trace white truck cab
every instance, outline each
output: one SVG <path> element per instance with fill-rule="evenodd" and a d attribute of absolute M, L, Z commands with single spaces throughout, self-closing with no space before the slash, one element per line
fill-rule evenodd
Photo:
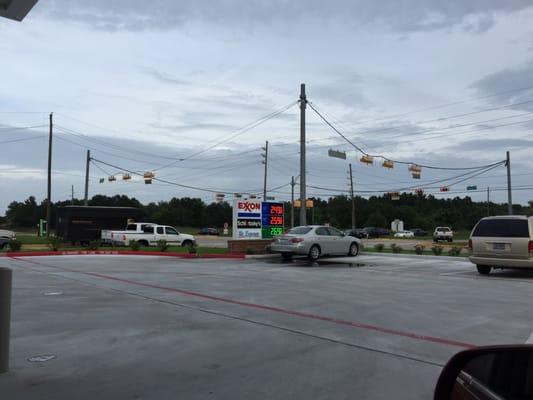
<path fill-rule="evenodd" d="M 155 246 L 159 240 L 164 240 L 170 245 L 180 245 L 186 247 L 190 247 L 195 245 L 195 239 L 193 235 L 186 234 L 178 232 L 174 227 L 143 222 L 137 223 L 129 223 L 124 231 L 102 230 L 101 235 L 102 242 L 114 245 L 128 245 L 133 240 L 137 242 L 142 246 Z"/>

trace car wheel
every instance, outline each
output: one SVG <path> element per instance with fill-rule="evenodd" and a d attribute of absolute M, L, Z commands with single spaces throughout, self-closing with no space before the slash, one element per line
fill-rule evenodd
<path fill-rule="evenodd" d="M 319 259 L 321 252 L 320 248 L 318 245 L 314 245 L 310 248 L 309 253 L 309 258 L 313 261 L 315 261 Z"/>
<path fill-rule="evenodd" d="M 192 241 L 188 240 L 186 240 L 182 242 L 182 247 L 184 247 L 191 248 L 193 245 Z"/>
<path fill-rule="evenodd" d="M 353 257 L 357 256 L 359 251 L 359 245 L 358 247 L 357 243 L 353 242 L 352 244 L 351 242 L 349 249 L 348 256 L 352 256 Z"/>
<path fill-rule="evenodd" d="M 479 274 L 483 275 L 487 275 L 490 273 L 491 269 L 491 267 L 486 265 L 476 265 L 477 270 Z"/>
<path fill-rule="evenodd" d="M 281 253 L 283 259 L 289 261 L 291 260 L 293 255 L 290 253 Z"/>

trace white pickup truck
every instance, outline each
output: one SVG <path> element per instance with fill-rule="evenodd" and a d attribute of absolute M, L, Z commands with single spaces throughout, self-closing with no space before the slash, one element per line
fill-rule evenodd
<path fill-rule="evenodd" d="M 194 236 L 187 234 L 179 233 L 174 227 L 161 225 L 150 223 L 129 223 L 124 231 L 102 230 L 101 235 L 101 239 L 102 243 L 114 245 L 128 245 L 133 240 L 137 242 L 142 246 L 155 246 L 159 240 L 164 240 L 170 245 L 180 245 L 186 247 L 191 247 L 196 244 Z"/>

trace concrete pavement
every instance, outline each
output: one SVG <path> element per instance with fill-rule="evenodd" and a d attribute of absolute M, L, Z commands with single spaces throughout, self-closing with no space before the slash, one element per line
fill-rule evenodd
<path fill-rule="evenodd" d="M 417 256 L 363 255 L 356 258 L 328 258 L 315 265 L 303 259 L 287 263 L 275 259 L 253 260 L 179 260 L 160 257 L 101 256 L 1 259 L 0 264 L 14 268 L 14 287 L 11 372 L 0 376 L 0 392 L 7 399 L 153 399 L 306 398 L 425 399 L 430 397 L 441 367 L 452 354 L 471 345 L 525 342 L 533 330 L 530 318 L 530 292 L 533 287 L 533 274 L 521 271 L 504 271 L 482 278 L 466 260 Z M 30 357 L 49 354 L 56 357 L 46 362 L 29 362 Z"/>

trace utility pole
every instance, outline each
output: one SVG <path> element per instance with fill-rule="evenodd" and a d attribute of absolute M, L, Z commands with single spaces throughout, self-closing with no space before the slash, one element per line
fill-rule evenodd
<path fill-rule="evenodd" d="M 53 128 L 53 113 L 50 113 L 49 118 L 49 137 L 48 160 L 48 164 L 47 187 L 47 193 L 46 216 L 46 233 L 48 237 L 50 234 L 51 210 L 51 184 L 52 154 L 52 150 Z"/>
<path fill-rule="evenodd" d="M 300 226 L 306 225 L 306 140 L 305 117 L 305 113 L 307 101 L 306 97 L 305 88 L 305 84 L 301 84 L 300 103 L 300 203 L 301 201 L 300 210 Z"/>
<path fill-rule="evenodd" d="M 512 203 L 511 181 L 511 179 L 510 152 L 508 150 L 506 153 L 506 157 L 507 177 L 507 182 L 508 202 L 508 214 L 511 215 L 513 214 Z"/>
<path fill-rule="evenodd" d="M 87 150 L 86 166 L 85 183 L 84 202 L 84 206 L 88 206 L 88 196 L 89 178 L 89 173 L 91 157 L 90 154 L 90 150 Z"/>
<path fill-rule="evenodd" d="M 291 228 L 295 227 L 294 226 L 294 191 L 295 183 L 294 176 L 292 176 L 291 179 L 291 215 L 290 213 Z"/>
<path fill-rule="evenodd" d="M 487 187 L 487 216 L 490 216 L 490 187 Z"/>
<path fill-rule="evenodd" d="M 74 185 L 71 185 L 71 205 L 74 205 Z"/>
<path fill-rule="evenodd" d="M 262 149 L 266 153 L 262 153 L 262 155 L 264 159 L 265 160 L 261 162 L 264 164 L 264 180 L 263 197 L 263 201 L 267 201 L 267 181 L 268 161 L 268 139 L 265 144 L 265 147 L 262 147 Z"/>
<path fill-rule="evenodd" d="M 351 203 L 352 208 L 351 211 L 351 217 L 352 231 L 355 230 L 356 223 L 355 216 L 355 204 L 354 193 L 353 176 L 352 169 L 352 165 L 350 162 L 349 167 L 350 183 Z"/>

